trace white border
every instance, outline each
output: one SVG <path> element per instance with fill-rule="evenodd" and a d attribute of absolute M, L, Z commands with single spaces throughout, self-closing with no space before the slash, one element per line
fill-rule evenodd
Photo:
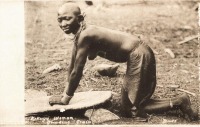
<path fill-rule="evenodd" d="M 22 1 L 0 1 L 0 124 L 6 124 L 23 125 L 24 123 L 24 80 L 24 50 L 24 2 Z"/>

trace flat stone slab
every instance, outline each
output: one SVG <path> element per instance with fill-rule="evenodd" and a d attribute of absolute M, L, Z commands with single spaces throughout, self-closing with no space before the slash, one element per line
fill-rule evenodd
<path fill-rule="evenodd" d="M 107 101 L 111 99 L 112 95 L 111 91 L 97 91 L 79 92 L 75 93 L 73 97 L 70 101 L 68 105 L 56 105 L 50 106 L 49 104 L 49 100 L 50 96 L 47 96 L 46 92 L 33 90 L 34 91 L 30 91 L 26 92 L 25 99 L 25 113 L 26 115 L 31 114 L 46 112 L 51 111 L 59 111 L 63 112 L 67 110 L 76 110 L 89 108 L 95 106 L 102 104 Z"/>

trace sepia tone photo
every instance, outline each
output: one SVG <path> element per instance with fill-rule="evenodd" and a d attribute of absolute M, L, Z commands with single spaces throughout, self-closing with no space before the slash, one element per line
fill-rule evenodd
<path fill-rule="evenodd" d="M 108 1 L 104 0 L 68 0 L 64 1 L 24 1 L 25 33 L 25 96 L 24 100 L 25 106 L 25 124 L 30 125 L 125 125 L 178 124 L 190 124 L 195 125 L 199 124 L 199 86 L 198 53 L 198 10 L 198 1 L 166 1 L 162 0 L 158 1 L 138 0 L 112 0 Z"/>

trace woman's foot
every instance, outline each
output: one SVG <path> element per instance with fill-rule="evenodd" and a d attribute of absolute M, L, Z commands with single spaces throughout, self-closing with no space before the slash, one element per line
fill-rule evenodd
<path fill-rule="evenodd" d="M 180 96 L 181 105 L 180 106 L 181 111 L 185 114 L 189 116 L 187 117 L 192 121 L 198 120 L 199 119 L 197 111 L 194 111 L 191 106 L 191 102 L 189 96 L 186 94 L 184 94 Z"/>
<path fill-rule="evenodd" d="M 140 122 L 148 122 L 149 117 L 146 112 L 143 111 L 145 110 L 138 110 L 135 112 L 132 111 L 132 117 L 135 121 Z"/>

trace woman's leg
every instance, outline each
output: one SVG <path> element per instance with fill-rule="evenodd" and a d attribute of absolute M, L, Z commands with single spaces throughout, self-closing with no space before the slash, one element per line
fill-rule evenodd
<path fill-rule="evenodd" d="M 145 112 L 150 113 L 161 113 L 171 110 L 175 110 L 179 109 L 186 115 L 188 115 L 189 119 L 192 120 L 197 120 L 198 118 L 198 113 L 194 111 L 191 107 L 191 103 L 188 95 L 187 94 L 183 94 L 183 95 L 173 98 L 169 99 L 168 97 L 168 99 L 156 100 L 151 99 L 144 108 Z"/>
<path fill-rule="evenodd" d="M 155 59 L 153 53 L 148 46 L 142 44 L 130 54 L 127 64 L 127 69 L 125 77 L 123 86 L 122 99 L 122 105 L 128 104 L 130 106 L 123 107 L 126 109 L 130 111 L 133 115 L 141 117 L 147 117 L 147 116 L 144 110 L 144 107 L 149 100 L 153 93 L 155 89 L 156 83 L 156 74 Z"/>
<path fill-rule="evenodd" d="M 127 91 L 122 87 L 121 90 L 121 112 L 122 116 L 127 117 L 132 117 L 131 108 L 132 108 L 132 104 L 129 99 Z"/>

